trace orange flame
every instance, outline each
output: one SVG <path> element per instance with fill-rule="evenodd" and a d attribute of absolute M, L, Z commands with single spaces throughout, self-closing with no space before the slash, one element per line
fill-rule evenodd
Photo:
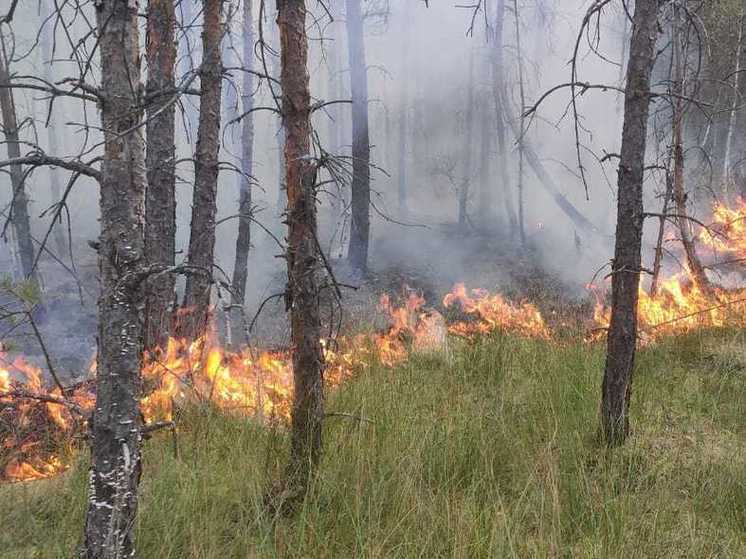
<path fill-rule="evenodd" d="M 516 305 L 506 300 L 499 294 L 491 295 L 483 289 L 472 289 L 470 295 L 462 282 L 455 285 L 452 291 L 446 295 L 442 304 L 447 308 L 457 303 L 465 313 L 474 317 L 474 321 L 461 321 L 449 326 L 449 330 L 452 334 L 469 337 L 479 334 L 486 334 L 498 329 L 515 332 L 523 336 L 547 339 L 551 338 L 551 333 L 538 309 L 532 304 L 525 302 Z"/>
<path fill-rule="evenodd" d="M 717 202 L 713 207 L 711 230 L 703 229 L 699 235 L 699 240 L 705 245 L 717 252 L 726 254 L 735 259 L 746 258 L 746 200 L 739 198 L 732 207 Z"/>
<path fill-rule="evenodd" d="M 708 296 L 695 283 L 690 281 L 686 272 L 662 280 L 654 297 L 640 286 L 638 298 L 638 337 L 642 344 L 650 343 L 665 336 L 681 334 L 705 327 L 717 327 L 743 324 L 743 313 L 746 302 L 746 289 L 730 290 L 715 288 L 713 297 Z M 611 309 L 601 297 L 597 295 L 597 301 L 594 311 L 594 320 L 601 330 L 607 329 L 611 318 Z M 603 336 L 592 336 L 596 339 Z"/>
<path fill-rule="evenodd" d="M 227 412 L 248 416 L 289 418 L 293 393 L 292 352 L 262 350 L 250 347 L 237 351 L 228 351 L 218 345 L 214 333 L 193 342 L 171 338 L 165 347 L 144 356 L 142 374 L 146 389 L 141 401 L 141 411 L 146 423 L 172 420 L 177 406 L 188 401 L 210 403 Z M 44 434 L 51 432 L 60 446 L 83 428 L 79 415 L 90 414 L 95 403 L 94 383 L 85 383 L 61 393 L 59 388 L 45 389 L 40 369 L 19 358 L 0 370 L 0 428 L 9 423 L 11 430 L 0 430 L 0 448 L 12 451 L 0 465 L 0 479 L 15 481 L 40 479 L 63 472 L 67 468 L 56 449 L 46 444 Z M 430 351 L 444 346 L 448 329 L 442 315 L 434 310 L 425 308 L 425 298 L 410 291 L 402 306 L 395 306 L 387 295 L 381 296 L 379 308 L 387 315 L 390 325 L 386 331 L 321 341 L 325 364 L 325 386 L 334 388 L 358 370 L 379 362 L 389 367 L 405 361 L 412 352 Z M 506 302 L 500 295 L 490 296 L 483 290 L 473 290 L 471 297 L 460 283 L 443 303 L 447 306 L 459 301 L 465 313 L 475 316 L 475 321 L 451 326 L 454 333 L 473 335 L 501 327 L 527 335 L 549 338 L 549 331 L 536 308 L 526 303 L 516 306 Z M 80 411 L 74 415 L 63 402 L 72 402 Z M 4 354 L 0 353 L 0 363 L 4 363 Z M 91 371 L 97 368 L 94 360 Z"/>

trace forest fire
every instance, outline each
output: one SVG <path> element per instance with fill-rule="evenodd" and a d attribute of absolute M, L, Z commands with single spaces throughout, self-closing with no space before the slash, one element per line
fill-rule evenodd
<path fill-rule="evenodd" d="M 443 305 L 447 308 L 457 303 L 466 314 L 473 316 L 476 320 L 458 322 L 449 326 L 449 331 L 453 334 L 465 337 L 488 333 L 497 329 L 502 329 L 515 332 L 523 336 L 547 339 L 551 338 L 551 333 L 538 309 L 530 303 L 524 302 L 517 305 L 509 302 L 500 294 L 491 295 L 483 289 L 473 289 L 469 292 L 463 283 L 458 283 L 453 289 L 443 300 Z"/>
<path fill-rule="evenodd" d="M 743 324 L 743 311 L 746 304 L 746 289 L 728 290 L 716 288 L 712 297 L 707 294 L 689 279 L 685 272 L 663 280 L 660 284 L 656 295 L 652 296 L 640 286 L 638 305 L 638 336 L 641 343 L 649 343 L 668 335 L 682 334 L 699 328 Z M 599 331 L 605 331 L 610 321 L 611 309 L 597 293 L 597 300 L 594 312 L 594 321 L 599 327 Z M 599 335 L 592 338 L 598 339 Z"/>
<path fill-rule="evenodd" d="M 265 418 L 287 419 L 290 414 L 293 386 L 291 351 L 262 350 L 250 347 L 234 352 L 225 350 L 212 336 L 189 343 L 172 337 L 165 348 L 145 355 L 143 370 L 146 396 L 141 399 L 141 413 L 145 424 L 171 421 L 178 406 L 186 402 L 209 403 L 228 413 Z M 0 444 L 4 455 L 0 464 L 0 480 L 19 481 L 47 478 L 63 471 L 67 468 L 58 451 L 74 437 L 84 435 L 85 419 L 92 410 L 95 400 L 94 383 L 84 383 L 63 392 L 57 387 L 48 390 L 43 386 L 41 370 L 19 358 L 0 369 Z M 422 310 L 425 299 L 411 292 L 402 307 L 396 307 L 388 296 L 381 296 L 380 308 L 388 317 L 391 324 L 387 331 L 370 335 L 342 336 L 333 342 L 322 340 L 326 366 L 325 381 L 328 388 L 336 387 L 356 370 L 378 361 L 389 367 L 407 359 L 411 351 L 429 350 L 442 346 L 445 338 L 445 324 L 439 312 Z"/>

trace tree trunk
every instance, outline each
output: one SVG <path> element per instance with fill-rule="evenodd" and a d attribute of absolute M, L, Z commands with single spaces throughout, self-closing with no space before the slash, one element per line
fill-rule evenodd
<path fill-rule="evenodd" d="M 401 96 L 398 127 L 398 202 L 399 212 L 401 216 L 406 216 L 408 212 L 408 205 L 407 162 L 406 151 L 408 147 L 407 137 L 408 131 L 409 94 L 408 87 L 409 81 L 407 78 L 407 61 L 409 60 L 410 34 L 405 24 L 402 30 L 403 35 L 403 44 L 401 54 L 401 74 L 399 78 L 401 85 Z M 405 21 L 410 17 L 411 11 L 409 7 L 411 3 L 407 2 L 404 14 Z"/>
<path fill-rule="evenodd" d="M 147 175 L 145 237 L 145 256 L 149 265 L 175 266 L 176 207 L 175 190 L 175 104 L 170 102 L 175 86 L 176 43 L 175 38 L 175 8 L 173 0 L 149 0 L 146 39 L 146 54 L 148 62 L 148 74 L 146 93 L 149 101 L 146 107 L 146 163 Z M 175 280 L 173 274 L 165 274 L 155 282 L 149 282 L 146 293 L 145 314 L 145 349 L 151 350 L 157 347 L 165 347 L 170 333 Z"/>
<path fill-rule="evenodd" d="M 643 198 L 643 180 L 650 99 L 650 77 L 654 63 L 657 26 L 658 0 L 636 0 L 625 94 L 625 109 L 620 162 L 618 174 L 618 206 L 615 251 L 612 267 L 612 311 L 607 343 L 607 353 L 602 390 L 602 428 L 607 445 L 612 446 L 624 443 L 629 431 L 629 405 L 637 337 L 637 309 L 641 262 L 641 248 L 644 217 Z"/>
<path fill-rule="evenodd" d="M 254 116 L 248 112 L 253 109 L 254 81 L 252 72 L 254 57 L 254 42 L 252 0 L 243 0 L 243 48 L 242 53 L 244 70 L 243 75 L 241 96 L 243 112 L 247 115 L 242 119 L 241 140 L 241 175 L 239 179 L 239 219 L 232 282 L 232 303 L 234 307 L 231 323 L 233 330 L 232 338 L 236 344 L 239 340 L 246 344 L 245 331 L 243 327 L 245 295 L 248 270 L 248 258 L 251 240 L 252 196 L 254 133 Z"/>
<path fill-rule="evenodd" d="M 663 255 L 663 246 L 666 224 L 669 211 L 669 207 L 672 196 L 673 188 L 673 180 L 671 175 L 670 162 L 666 169 L 666 187 L 659 225 L 654 256 L 653 271 L 649 293 L 653 299 L 657 294 Z"/>
<path fill-rule="evenodd" d="M 472 47 L 469 54 L 469 78 L 467 84 L 467 99 L 465 136 L 463 144 L 465 148 L 464 159 L 464 168 L 461 186 L 458 193 L 458 222 L 459 228 L 462 232 L 466 230 L 468 217 L 467 211 L 470 183 L 473 175 L 472 162 L 472 141 L 474 120 L 475 104 L 475 57 L 474 50 Z"/>
<path fill-rule="evenodd" d="M 505 83 L 503 53 L 503 34 L 505 7 L 505 0 L 498 0 L 496 9 L 495 22 L 495 40 L 490 57 L 492 69 L 492 82 L 497 122 L 498 162 L 500 169 L 500 175 L 504 197 L 505 211 L 509 226 L 511 235 L 517 231 L 518 221 L 515 211 L 513 195 L 509 185 L 508 170 L 508 162 L 505 125 L 508 118 L 504 100 Z"/>
<path fill-rule="evenodd" d="M 746 11 L 742 5 L 740 17 L 739 31 L 737 45 L 736 62 L 734 74 L 734 85 L 732 103 L 729 112 L 729 123 L 727 131 L 723 170 L 724 187 L 727 193 L 728 186 L 727 181 L 730 172 L 733 137 L 736 125 L 736 119 L 740 96 L 741 69 L 743 49 L 744 27 L 744 21 L 746 17 Z"/>
<path fill-rule="evenodd" d="M 278 125 L 275 137 L 277 148 L 277 209 L 280 214 L 285 212 L 287 199 L 286 186 L 286 165 L 284 153 L 284 148 L 286 139 L 284 126 L 281 116 L 278 120 Z M 269 56 L 272 76 L 279 81 L 281 72 L 279 56 L 273 54 Z M 280 45 L 279 29 L 277 23 L 277 13 L 275 13 L 275 23 L 271 27 L 272 44 L 276 51 L 279 51 Z M 282 90 L 282 85 L 275 84 L 271 87 L 278 99 L 271 102 L 273 107 L 276 102 L 281 104 Z"/>
<path fill-rule="evenodd" d="M 10 169 L 11 187 L 12 185 L 11 221 L 16 238 L 23 277 L 36 282 L 36 275 L 33 268 L 35 259 L 32 239 L 28 206 L 23 169 L 20 165 L 11 165 Z M 13 96 L 13 89 L 9 87 L 10 83 L 10 77 L 4 36 L 0 32 L 0 113 L 2 117 L 2 127 L 7 148 L 8 159 L 20 158 L 20 151 L 19 134 L 16 111 Z"/>
<path fill-rule="evenodd" d="M 52 67 L 52 55 L 51 44 L 54 39 L 54 26 L 46 25 L 39 37 L 42 58 L 41 65 L 43 69 L 42 76 L 48 83 L 55 83 L 55 79 Z M 54 225 L 53 237 L 57 256 L 61 258 L 68 250 L 67 235 L 60 218 L 60 222 Z M 57 128 L 50 114 L 50 121 L 47 127 L 48 145 L 48 153 L 55 155 L 60 155 Z M 60 202 L 62 197 L 59 176 L 59 170 L 54 167 L 49 167 L 50 192 L 55 203 Z"/>
<path fill-rule="evenodd" d="M 361 0 L 346 0 L 346 9 L 349 61 L 351 81 L 352 111 L 352 148 L 353 172 L 351 190 L 351 230 L 348 254 L 348 258 L 352 267 L 362 272 L 367 270 L 369 243 L 370 217 L 370 155 L 367 69 L 365 52 L 363 16 L 361 10 Z"/>
<path fill-rule="evenodd" d="M 310 134 L 310 104 L 309 77 L 307 68 L 308 46 L 306 31 L 306 8 L 304 0 L 279 0 L 278 21 L 281 39 L 281 54 L 282 110 L 286 134 L 285 153 L 287 185 L 287 218 L 288 229 L 287 252 L 288 278 L 287 301 L 290 312 L 293 359 L 294 390 L 290 458 L 287 471 L 291 505 L 304 497 L 312 474 L 320 459 L 323 411 L 323 357 L 320 344 L 320 321 L 317 279 L 318 251 L 315 197 L 316 166 L 311 157 Z"/>
<path fill-rule="evenodd" d="M 523 66 L 520 24 L 520 15 L 518 1 L 513 0 L 516 48 L 519 82 L 520 104 L 520 135 L 517 139 L 519 155 L 518 182 L 518 225 L 521 244 L 525 245 L 526 240 L 525 231 L 524 190 L 523 176 L 524 172 L 524 145 L 526 132 L 525 119 L 523 114 L 525 110 L 525 95 L 523 71 Z"/>
<path fill-rule="evenodd" d="M 101 228 L 99 256 L 101 291 L 98 306 L 99 315 L 96 402 L 93 414 L 90 481 L 83 557 L 90 559 L 116 559 L 134 556 L 133 532 L 137 507 L 137 489 L 141 468 L 141 441 L 139 403 L 141 392 L 141 364 L 143 344 L 142 316 L 139 310 L 143 300 L 140 275 L 144 260 L 144 208 L 145 184 L 144 145 L 140 127 L 142 123 L 139 36 L 136 4 L 114 0 L 103 0 L 96 4 L 101 71 L 101 120 L 104 133 L 104 153 L 100 191 Z"/>
<path fill-rule="evenodd" d="M 183 307 L 187 310 L 179 329 L 181 336 L 189 340 L 197 339 L 205 334 L 209 320 L 210 308 L 211 279 L 214 262 L 215 234 L 217 205 L 218 159 L 220 140 L 222 62 L 221 49 L 222 29 L 221 25 L 223 0 L 206 0 L 204 4 L 202 40 L 203 44 L 202 63 L 200 69 L 200 105 L 197 144 L 194 164 L 195 177 L 188 258 L 189 265 L 201 271 L 187 276 Z"/>
<path fill-rule="evenodd" d="M 676 2 L 673 7 L 673 62 L 672 66 L 673 74 L 671 92 L 673 96 L 672 130 L 673 154 L 673 196 L 676 207 L 678 227 L 685 252 L 689 271 L 694 282 L 701 290 L 709 295 L 713 295 L 712 288 L 696 252 L 696 248 L 691 235 L 691 223 L 687 216 L 687 196 L 684 183 L 684 161 L 683 134 L 685 110 L 683 97 L 684 91 L 684 68 L 685 64 L 680 26 L 681 15 L 679 6 Z"/>

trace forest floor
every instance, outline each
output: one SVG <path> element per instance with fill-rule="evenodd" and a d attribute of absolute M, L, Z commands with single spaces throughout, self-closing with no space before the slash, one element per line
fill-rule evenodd
<path fill-rule="evenodd" d="M 596 433 L 604 345 L 539 341 L 497 334 L 471 344 L 454 339 L 446 352 L 416 356 L 397 368 L 369 368 L 328 395 L 328 410 L 366 418 L 329 417 L 325 426 L 325 455 L 311 493 L 295 519 L 272 518 L 262 505 L 266 488 L 282 472 L 287 444 L 284 429 L 269 429 L 247 419 L 231 418 L 207 408 L 190 408 L 179 418 L 178 457 L 174 456 L 173 439 L 165 432 L 146 442 L 140 513 L 135 531 L 141 557 L 148 559 L 279 557 L 307 558 L 394 557 L 559 557 L 586 558 L 659 557 L 746 557 L 746 391 L 746 333 L 738 330 L 702 330 L 643 348 L 639 354 L 632 401 L 632 435 L 624 447 L 609 451 L 598 444 Z M 86 494 L 86 455 L 67 473 L 55 479 L 0 487 L 0 558 L 71 558 L 82 531 Z"/>

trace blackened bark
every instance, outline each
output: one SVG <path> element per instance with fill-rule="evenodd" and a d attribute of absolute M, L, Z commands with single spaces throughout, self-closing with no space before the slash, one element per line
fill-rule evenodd
<path fill-rule="evenodd" d="M 193 197 L 188 258 L 189 265 L 201 271 L 187 276 L 183 306 L 187 311 L 179 326 L 179 335 L 191 341 L 206 334 L 210 310 L 211 278 L 214 260 L 216 218 L 217 208 L 216 204 L 218 173 L 218 158 L 220 143 L 222 62 L 221 53 L 222 28 L 221 24 L 223 0 L 206 0 L 204 4 L 202 40 L 203 46 L 202 62 L 200 68 L 200 105 L 195 162 L 195 180 Z"/>
<path fill-rule="evenodd" d="M 28 199 L 26 195 L 23 168 L 19 165 L 11 165 L 10 173 L 12 192 L 11 221 L 16 238 L 21 265 L 21 271 L 25 279 L 31 279 L 35 281 L 34 264 L 34 251 L 32 239 L 28 206 Z M 10 83 L 9 68 L 4 38 L 0 33 L 0 113 L 2 117 L 2 129 L 9 159 L 20 158 L 19 134 L 16 111 L 13 96 L 13 89 L 9 87 Z"/>
<path fill-rule="evenodd" d="M 625 94 L 625 107 L 620 164 L 618 174 L 618 209 L 614 260 L 612 264 L 612 311 L 607 343 L 607 353 L 602 390 L 602 429 L 607 445 L 614 446 L 624 442 L 629 432 L 629 405 L 637 335 L 637 309 L 641 262 L 641 246 L 644 217 L 643 200 L 643 179 L 650 98 L 650 77 L 654 63 L 657 28 L 657 16 L 658 0 L 636 0 Z"/>
<path fill-rule="evenodd" d="M 83 556 L 88 559 L 116 559 L 134 556 L 133 532 L 137 507 L 137 490 L 141 467 L 141 443 L 139 401 L 141 393 L 141 368 L 143 333 L 140 309 L 143 298 L 138 279 L 144 263 L 144 233 L 143 229 L 145 184 L 144 144 L 141 132 L 142 114 L 141 104 L 140 53 L 136 4 L 119 0 L 102 0 L 96 4 L 101 70 L 101 118 L 105 141 L 100 193 L 101 229 L 99 255 L 101 290 L 98 306 L 99 317 L 96 404 L 93 415 L 90 481 Z"/>
<path fill-rule="evenodd" d="M 352 147 L 353 169 L 351 192 L 351 226 L 348 258 L 352 266 L 359 271 L 366 271 L 368 258 L 370 222 L 370 154 L 367 70 L 364 39 L 364 25 L 360 0 L 346 0 L 349 61 L 351 81 L 352 111 Z"/>
<path fill-rule="evenodd" d="M 239 220 L 232 280 L 232 302 L 234 309 L 231 323 L 233 328 L 232 337 L 234 343 L 246 342 L 243 324 L 244 320 L 243 311 L 248 270 L 248 261 L 251 239 L 251 224 L 252 188 L 254 133 L 254 117 L 249 111 L 253 108 L 254 82 L 253 76 L 250 72 L 253 68 L 255 38 L 253 30 L 252 0 L 243 0 L 243 47 L 242 52 L 244 68 L 241 93 L 242 109 L 246 116 L 242 119 L 241 140 L 241 175 L 239 179 Z"/>
<path fill-rule="evenodd" d="M 147 177 L 145 235 L 145 254 L 148 264 L 169 267 L 175 264 L 176 203 L 175 194 L 175 104 L 170 101 L 175 85 L 176 44 L 175 39 L 175 8 L 173 0 L 149 0 L 147 25 L 146 54 L 148 62 L 148 75 L 146 93 L 150 101 L 146 108 L 147 125 L 146 163 Z M 149 350 L 165 346 L 169 335 L 172 318 L 171 306 L 174 299 L 174 276 L 169 274 L 158 277 L 158 281 L 149 283 L 146 295 L 145 320 L 145 348 Z"/>
<path fill-rule="evenodd" d="M 308 47 L 306 32 L 306 8 L 304 0 L 279 0 L 278 21 L 281 39 L 281 56 L 282 110 L 286 134 L 285 153 L 287 185 L 287 212 L 288 234 L 287 258 L 288 272 L 288 304 L 290 312 L 293 359 L 294 389 L 290 459 L 287 471 L 291 502 L 303 498 L 314 470 L 320 459 L 323 411 L 323 357 L 320 344 L 320 322 L 317 277 L 318 263 L 315 196 L 316 167 L 310 156 L 310 104 L 309 77 L 307 69 Z"/>

